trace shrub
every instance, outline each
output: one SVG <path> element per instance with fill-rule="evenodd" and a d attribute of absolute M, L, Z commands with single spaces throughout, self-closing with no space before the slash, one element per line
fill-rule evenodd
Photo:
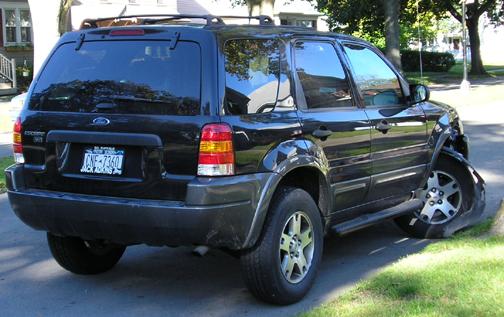
<path fill-rule="evenodd" d="M 455 59 L 452 53 L 445 53 L 422 51 L 422 61 L 423 71 L 436 72 L 446 72 L 450 70 L 455 64 Z M 403 50 L 401 53 L 401 59 L 403 71 L 407 72 L 411 72 L 420 71 L 420 55 L 418 51 Z"/>

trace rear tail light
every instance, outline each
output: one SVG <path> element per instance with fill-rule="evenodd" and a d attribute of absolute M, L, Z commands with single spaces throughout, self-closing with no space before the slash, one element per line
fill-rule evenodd
<path fill-rule="evenodd" d="M 235 175 L 235 161 L 234 150 L 232 140 L 232 129 L 226 124 L 210 124 L 203 127 L 201 136 L 198 167 L 198 176 L 216 176 Z"/>
<path fill-rule="evenodd" d="M 21 131 L 21 118 L 17 117 L 14 125 L 13 134 L 13 143 L 14 157 L 15 163 L 20 164 L 21 164 L 25 163 L 23 152 L 22 142 Z"/>

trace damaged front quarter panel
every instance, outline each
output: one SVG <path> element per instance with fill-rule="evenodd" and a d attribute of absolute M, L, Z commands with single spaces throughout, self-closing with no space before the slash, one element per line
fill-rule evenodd
<path fill-rule="evenodd" d="M 481 176 L 461 154 L 447 147 L 443 147 L 442 152 L 456 159 L 462 163 L 473 177 L 473 182 L 474 197 L 472 206 L 463 214 L 456 218 L 451 223 L 446 226 L 443 236 L 448 237 L 454 233 L 462 229 L 475 224 L 475 223 L 479 222 L 485 208 L 485 187 L 484 189 L 485 182 Z"/>

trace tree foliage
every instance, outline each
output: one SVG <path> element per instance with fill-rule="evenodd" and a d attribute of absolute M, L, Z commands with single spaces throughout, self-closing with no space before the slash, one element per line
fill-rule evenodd
<path fill-rule="evenodd" d="M 308 0 L 317 2 L 317 8 L 329 16 L 328 23 L 333 30 L 358 36 L 372 42 L 379 47 L 383 47 L 385 34 L 385 17 L 382 4 L 388 0 Z M 462 13 L 460 0 L 400 0 L 400 11 L 399 16 L 400 26 L 400 42 L 403 49 L 412 37 L 418 37 L 415 27 L 418 28 L 417 19 L 417 2 L 418 8 L 422 41 L 433 39 L 439 30 L 438 22 L 445 18 L 448 12 L 461 23 L 462 19 Z M 480 53 L 480 42 L 478 26 L 479 18 L 486 13 L 494 25 L 504 24 L 504 0 L 474 0 L 472 4 L 467 4 L 466 23 L 470 41 L 472 61 L 471 74 L 485 74 Z"/>
<path fill-rule="evenodd" d="M 328 22 L 330 29 L 339 32 L 353 35 L 369 41 L 381 48 L 385 49 L 385 17 L 382 4 L 383 0 L 318 0 L 317 3 L 317 8 L 328 16 Z M 438 16 L 429 11 L 420 11 L 419 17 L 417 17 L 417 9 L 415 0 L 401 0 L 399 4 L 400 8 L 399 20 L 400 24 L 400 36 L 399 40 L 401 49 L 407 48 L 413 38 L 418 38 L 418 22 L 420 25 L 423 45 L 437 37 L 438 24 L 439 20 Z"/>
<path fill-rule="evenodd" d="M 397 68 L 401 69 L 399 49 L 400 49 L 399 40 L 400 29 L 399 26 L 399 13 L 405 6 L 408 0 L 319 0 L 315 2 L 317 9 L 327 15 L 329 27 L 333 30 L 343 33 L 352 34 L 366 39 L 382 47 L 385 43 L 386 55 Z M 374 39 L 380 39 L 383 40 L 379 43 Z"/>

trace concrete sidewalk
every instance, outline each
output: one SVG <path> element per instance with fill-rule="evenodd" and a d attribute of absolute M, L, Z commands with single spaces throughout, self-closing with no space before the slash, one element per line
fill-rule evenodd
<path fill-rule="evenodd" d="M 430 91 L 460 91 L 460 88 L 462 80 L 460 79 L 456 79 L 444 76 L 438 76 L 444 82 L 439 84 L 429 85 Z M 485 86 L 491 86 L 504 85 L 504 76 L 494 76 L 496 77 L 474 78 L 469 78 L 468 80 L 470 83 L 472 89 L 477 88 Z M 504 89 L 503 92 L 504 95 Z"/>

